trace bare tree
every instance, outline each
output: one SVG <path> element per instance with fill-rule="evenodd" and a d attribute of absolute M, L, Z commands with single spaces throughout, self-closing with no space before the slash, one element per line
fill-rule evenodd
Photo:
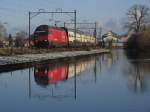
<path fill-rule="evenodd" d="M 16 33 L 15 46 L 18 47 L 23 47 L 24 45 L 24 41 L 27 37 L 27 33 L 23 31 L 18 32 Z"/>
<path fill-rule="evenodd" d="M 138 32 L 143 31 L 150 21 L 150 15 L 149 11 L 150 11 L 148 7 L 144 5 L 133 5 L 128 11 L 127 13 L 128 21 L 126 25 L 125 25 L 129 30 L 129 31 L 133 30 L 131 31 Z"/>
<path fill-rule="evenodd" d="M 10 47 L 14 46 L 13 45 L 13 39 L 11 34 L 10 33 L 8 38 L 9 46 Z"/>
<path fill-rule="evenodd" d="M 5 27 L 0 21 L 0 39 L 2 39 L 6 37 L 7 36 L 7 32 Z"/>

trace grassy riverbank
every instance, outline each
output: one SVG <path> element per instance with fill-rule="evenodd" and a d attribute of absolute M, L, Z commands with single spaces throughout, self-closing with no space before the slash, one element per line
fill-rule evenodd
<path fill-rule="evenodd" d="M 43 53 L 35 54 L 26 54 L 22 55 L 6 56 L 0 56 L 0 67 L 3 66 L 16 66 L 22 64 L 35 63 L 43 61 L 52 60 L 56 60 L 69 58 L 78 57 L 90 55 L 105 53 L 109 53 L 110 51 L 106 49 L 96 49 L 94 50 L 95 49 L 88 51 L 83 50 L 85 51 L 71 51 L 55 52 L 47 53 L 41 54 Z"/>

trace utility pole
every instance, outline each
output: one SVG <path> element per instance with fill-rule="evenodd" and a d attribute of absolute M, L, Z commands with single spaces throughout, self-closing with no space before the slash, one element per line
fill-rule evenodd
<path fill-rule="evenodd" d="M 77 31 L 77 27 L 76 22 L 77 24 L 76 17 L 76 10 L 74 10 L 74 28 L 75 32 L 74 30 L 75 34 L 75 48 L 77 43 L 76 35 Z"/>
<path fill-rule="evenodd" d="M 31 28 L 31 12 L 29 10 L 29 49 L 31 45 L 31 32 L 30 34 Z"/>
<path fill-rule="evenodd" d="M 66 22 L 64 22 L 64 29 L 66 26 Z"/>
<path fill-rule="evenodd" d="M 96 45 L 97 33 L 97 23 L 95 21 L 95 47 Z"/>

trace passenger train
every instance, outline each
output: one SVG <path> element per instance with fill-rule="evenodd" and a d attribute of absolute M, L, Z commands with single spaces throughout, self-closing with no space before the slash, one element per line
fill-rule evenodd
<path fill-rule="evenodd" d="M 86 46 L 95 46 L 96 39 L 95 37 L 91 35 L 85 34 L 83 32 L 79 31 L 76 32 L 76 39 L 75 36 L 74 30 L 70 30 L 66 28 L 62 27 L 57 27 L 45 25 L 41 25 L 37 27 L 34 33 L 34 37 L 33 41 L 35 46 L 38 47 L 64 47 L 71 46 L 71 47 L 75 46 L 79 47 Z"/>

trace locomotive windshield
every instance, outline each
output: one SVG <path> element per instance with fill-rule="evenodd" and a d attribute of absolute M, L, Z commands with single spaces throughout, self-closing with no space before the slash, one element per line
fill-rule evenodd
<path fill-rule="evenodd" d="M 48 26 L 47 25 L 43 25 L 41 26 L 40 26 L 36 29 L 34 34 L 39 36 L 40 35 L 48 35 Z"/>

